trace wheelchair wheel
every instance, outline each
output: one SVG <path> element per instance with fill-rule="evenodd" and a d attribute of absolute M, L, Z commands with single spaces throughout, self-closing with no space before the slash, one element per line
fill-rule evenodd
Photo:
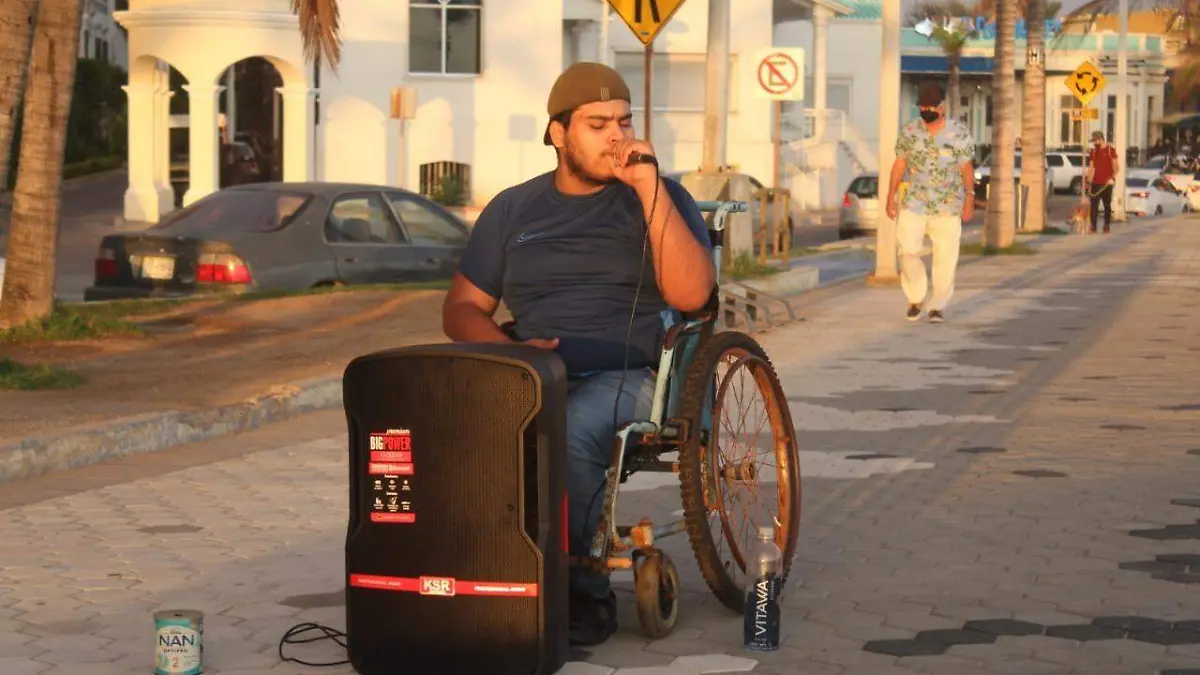
<path fill-rule="evenodd" d="M 667 637 L 673 632 L 678 616 L 679 586 L 678 574 L 674 565 L 667 555 L 658 550 L 643 555 L 635 553 L 635 566 L 634 570 L 636 602 L 639 622 L 645 635 L 651 639 L 661 639 Z"/>
<path fill-rule="evenodd" d="M 743 611 L 747 564 L 759 525 L 775 525 L 782 556 L 780 578 L 785 582 L 797 548 L 801 506 L 800 473 L 794 427 L 783 389 L 765 352 L 753 338 L 738 331 L 716 333 L 701 345 L 689 367 L 679 414 L 693 428 L 679 455 L 683 508 L 690 540 L 704 578 L 715 596 L 731 610 Z"/>

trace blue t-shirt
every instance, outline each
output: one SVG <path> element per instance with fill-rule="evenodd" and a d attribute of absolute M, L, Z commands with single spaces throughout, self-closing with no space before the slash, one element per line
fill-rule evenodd
<path fill-rule="evenodd" d="M 650 244 L 646 243 L 644 269 L 642 265 L 645 217 L 640 200 L 631 188 L 618 182 L 587 196 L 565 195 L 556 189 L 553 173 L 547 173 L 501 192 L 480 213 L 460 263 L 460 272 L 484 293 L 504 301 L 515 319 L 517 339 L 559 338 L 558 352 L 571 374 L 621 369 L 625 363 L 627 334 L 641 272 L 643 276 L 629 343 L 629 368 L 656 366 L 665 332 L 662 314 L 667 307 L 658 287 Z M 670 179 L 663 179 L 667 191 L 698 241 L 710 249 L 707 225 L 694 200 L 682 186 Z M 672 253 L 668 249 L 663 255 L 668 262 Z"/>

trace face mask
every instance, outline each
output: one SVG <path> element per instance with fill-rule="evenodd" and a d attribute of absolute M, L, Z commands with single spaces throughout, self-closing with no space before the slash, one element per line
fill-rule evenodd
<path fill-rule="evenodd" d="M 933 111 L 927 110 L 922 110 L 919 114 L 924 121 L 928 123 L 932 123 L 936 121 L 940 118 L 940 113 L 934 109 Z"/>

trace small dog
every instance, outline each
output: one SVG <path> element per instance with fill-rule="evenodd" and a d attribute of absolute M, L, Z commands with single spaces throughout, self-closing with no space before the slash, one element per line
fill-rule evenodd
<path fill-rule="evenodd" d="M 1071 227 L 1072 234 L 1081 234 L 1085 235 L 1091 233 L 1090 224 L 1090 204 L 1086 203 L 1080 203 L 1074 209 L 1071 217 L 1068 223 Z"/>

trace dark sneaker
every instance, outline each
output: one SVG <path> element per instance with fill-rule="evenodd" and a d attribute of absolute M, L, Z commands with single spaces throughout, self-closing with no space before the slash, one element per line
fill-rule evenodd
<path fill-rule="evenodd" d="M 917 321 L 921 314 L 921 307 L 916 304 L 911 304 L 908 309 L 906 315 L 906 319 L 909 321 Z"/>
<path fill-rule="evenodd" d="M 944 320 L 944 316 L 942 311 L 938 310 L 931 310 L 928 315 L 928 321 L 931 323 L 942 323 Z"/>
<path fill-rule="evenodd" d="M 1103 228 L 1103 232 L 1107 234 L 1108 233 L 1110 233 L 1110 226 L 1106 226 Z"/>
<path fill-rule="evenodd" d="M 570 600 L 569 613 L 569 643 L 574 646 L 595 646 L 603 643 L 617 631 L 616 597 L 611 591 L 606 599 L 600 599 L 573 595 Z"/>

